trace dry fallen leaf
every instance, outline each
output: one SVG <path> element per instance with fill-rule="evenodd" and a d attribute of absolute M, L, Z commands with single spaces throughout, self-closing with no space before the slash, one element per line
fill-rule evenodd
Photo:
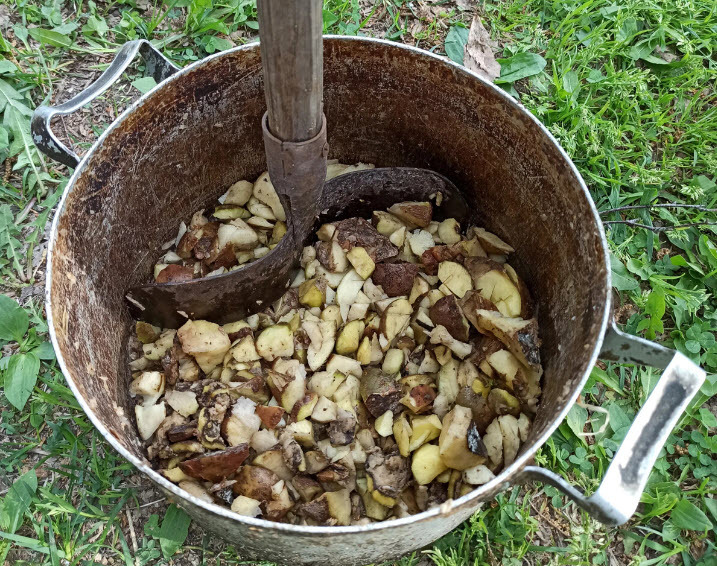
<path fill-rule="evenodd" d="M 495 59 L 493 52 L 489 33 L 482 24 L 479 15 L 476 14 L 471 24 L 468 40 L 465 50 L 464 63 L 465 67 L 475 72 L 490 81 L 494 81 L 500 74 L 500 65 Z"/>
<path fill-rule="evenodd" d="M 423 23 L 419 20 L 415 20 L 409 27 L 409 32 L 414 39 L 424 32 L 424 27 Z"/>
<path fill-rule="evenodd" d="M 456 0 L 456 5 L 459 9 L 464 10 L 471 10 L 476 7 L 477 7 L 478 3 L 477 0 Z"/>

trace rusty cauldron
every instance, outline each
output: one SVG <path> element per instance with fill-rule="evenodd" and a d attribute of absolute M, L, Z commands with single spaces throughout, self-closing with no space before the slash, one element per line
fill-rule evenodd
<path fill-rule="evenodd" d="M 334 527 L 297 526 L 244 517 L 189 495 L 151 469 L 137 435 L 128 398 L 127 344 L 131 323 L 124 297 L 128 288 L 148 281 L 159 246 L 175 236 L 178 222 L 212 202 L 237 179 L 254 178 L 265 170 L 261 123 L 265 108 L 259 44 L 250 44 L 226 51 L 179 69 L 145 41 L 127 42 L 103 76 L 83 93 L 60 106 L 38 108 L 33 121 L 34 141 L 43 152 L 75 169 L 55 215 L 50 241 L 46 299 L 51 338 L 63 373 L 84 411 L 110 444 L 200 524 L 239 547 L 242 556 L 291 564 L 361 564 L 389 559 L 425 546 L 452 530 L 500 491 L 525 480 L 539 480 L 561 489 L 597 519 L 612 526 L 624 523 L 634 512 L 657 454 L 706 375 L 682 354 L 618 331 L 610 322 L 611 285 L 606 240 L 594 205 L 578 171 L 550 133 L 514 99 L 467 69 L 420 49 L 376 39 L 328 36 L 324 42 L 324 90 L 330 157 L 349 163 L 361 161 L 383 166 L 406 166 L 431 168 L 451 179 L 471 202 L 475 221 L 510 241 L 515 248 L 514 265 L 537 299 L 544 365 L 543 397 L 529 437 L 514 463 L 485 485 L 460 498 L 414 516 L 362 526 Z M 664 368 L 662 377 L 632 425 L 597 491 L 588 498 L 549 470 L 531 465 L 533 455 L 565 418 L 598 358 Z M 139 52 L 159 84 L 119 116 L 81 160 L 52 134 L 49 122 L 54 115 L 71 113 L 109 87 Z"/>

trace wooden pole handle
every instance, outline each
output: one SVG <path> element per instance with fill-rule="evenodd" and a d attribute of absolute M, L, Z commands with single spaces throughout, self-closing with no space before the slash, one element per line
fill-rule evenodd
<path fill-rule="evenodd" d="M 283 141 L 299 142 L 314 138 L 322 127 L 323 61 L 322 32 L 323 25 L 321 0 L 258 0 L 258 16 L 269 131 Z"/>

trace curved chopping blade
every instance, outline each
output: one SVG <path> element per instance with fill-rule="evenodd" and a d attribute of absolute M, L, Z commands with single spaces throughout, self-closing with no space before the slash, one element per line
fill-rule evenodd
<path fill-rule="evenodd" d="M 178 328 L 189 318 L 210 320 L 221 324 L 238 320 L 266 308 L 283 295 L 289 285 L 307 239 L 298 238 L 294 230 L 290 230 L 273 250 L 265 256 L 236 270 L 224 274 L 183 282 L 158 284 L 152 283 L 128 290 L 127 299 L 132 315 L 136 318 L 167 328 Z M 442 175 L 426 169 L 397 167 L 362 170 L 338 176 L 325 183 L 308 241 L 313 235 L 313 231 L 322 223 L 348 217 L 358 216 L 369 217 L 374 210 L 384 210 L 394 203 L 405 201 L 433 201 L 442 203 L 435 209 L 437 217 L 468 218 L 470 209 L 464 198 L 454 184 Z M 307 205 L 297 200 L 297 192 L 286 194 L 291 211 L 300 210 Z"/>

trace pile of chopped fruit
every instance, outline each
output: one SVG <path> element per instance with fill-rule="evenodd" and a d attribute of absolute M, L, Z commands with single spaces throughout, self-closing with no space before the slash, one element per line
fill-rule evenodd
<path fill-rule="evenodd" d="M 199 499 L 224 505 L 238 514 L 307 525 L 352 525 L 406 516 L 468 493 L 513 462 L 528 433 L 541 392 L 540 342 L 530 293 L 507 259 L 513 248 L 497 236 L 475 226 L 464 230 L 454 218 L 434 222 L 431 202 L 404 202 L 373 214 L 372 222 L 353 217 L 321 226 L 316 244 L 304 248 L 300 269 L 286 294 L 263 312 L 224 326 L 201 320 L 188 321 L 178 330 L 163 330 L 138 321 L 130 366 L 137 427 L 159 472 Z"/>
<path fill-rule="evenodd" d="M 240 268 L 244 265 L 262 257 L 275 247 L 286 233 L 285 212 L 270 180 L 268 172 L 264 172 L 254 183 L 244 180 L 234 183 L 218 200 L 218 204 L 208 211 L 202 210 L 195 213 L 188 226 L 182 221 L 176 238 L 165 243 L 163 248 L 165 252 L 154 266 L 154 278 L 156 283 L 179 282 L 207 276 L 217 275 Z M 340 175 L 373 167 L 368 164 L 345 165 L 330 159 L 327 169 L 326 181 Z"/>

